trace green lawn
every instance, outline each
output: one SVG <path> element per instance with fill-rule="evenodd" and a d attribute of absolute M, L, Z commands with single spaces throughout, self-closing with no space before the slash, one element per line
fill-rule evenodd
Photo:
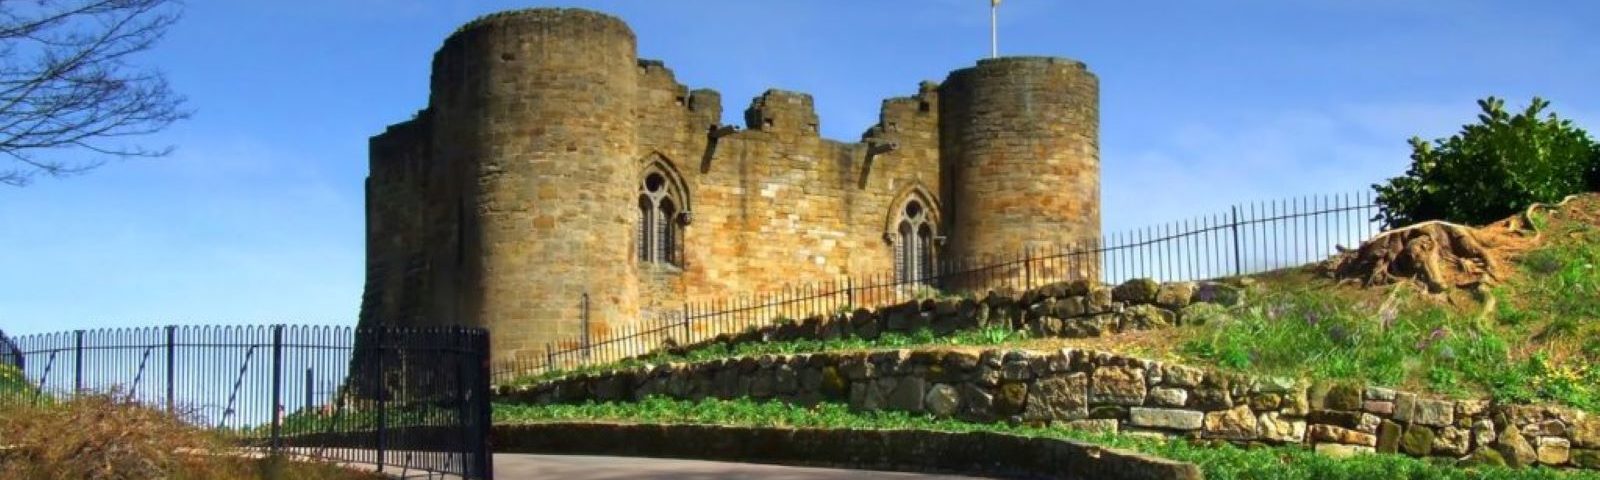
<path fill-rule="evenodd" d="M 961 432 L 982 430 L 1024 435 L 1082 440 L 1194 463 L 1202 467 L 1207 479 L 1287 479 L 1600 479 L 1600 473 L 1539 468 L 1518 470 L 1495 467 L 1460 468 L 1451 462 L 1416 459 L 1398 455 L 1364 455 L 1342 460 L 1319 455 L 1299 446 L 1241 448 L 1228 444 L 1206 444 L 1177 440 L 1160 440 L 1055 428 L 960 422 L 898 412 L 853 412 L 842 404 L 823 404 L 810 408 L 774 402 L 758 402 L 750 400 L 719 400 L 687 401 L 653 398 L 641 402 L 542 406 L 496 404 L 494 417 L 497 424 L 560 421 L 610 421 L 640 423 L 668 423 L 868 429 L 920 429 Z"/>

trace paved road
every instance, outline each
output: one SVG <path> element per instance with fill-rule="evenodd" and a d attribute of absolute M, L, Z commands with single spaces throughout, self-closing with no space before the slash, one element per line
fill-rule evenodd
<path fill-rule="evenodd" d="M 504 480 L 541 479 L 579 480 L 665 479 L 670 480 L 730 480 L 751 479 L 774 480 L 834 480 L 851 479 L 874 480 L 946 480 L 971 479 L 975 477 L 776 466 L 770 465 L 648 458 L 583 456 L 496 454 L 494 458 L 496 479 Z"/>

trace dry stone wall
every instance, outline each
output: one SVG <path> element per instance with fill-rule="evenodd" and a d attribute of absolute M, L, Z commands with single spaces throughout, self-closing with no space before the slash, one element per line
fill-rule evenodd
<path fill-rule="evenodd" d="M 1224 307 L 1237 304 L 1245 290 L 1236 284 L 1220 282 L 1173 282 L 1162 284 L 1150 279 L 1133 279 L 1115 287 L 1087 281 L 1056 282 L 1025 292 L 1017 293 L 1004 289 L 992 290 L 983 299 L 950 296 L 906 302 L 874 309 L 860 308 L 848 313 L 810 316 L 802 319 L 780 319 L 776 322 L 686 345 L 673 340 L 671 351 L 691 350 L 717 344 L 730 345 L 745 343 L 800 340 L 828 340 L 848 337 L 875 339 L 885 333 L 910 333 L 925 329 L 937 336 L 946 336 L 958 331 L 992 327 L 1026 330 L 1033 338 L 1087 338 L 1132 331 L 1150 330 L 1203 321 Z"/>
<path fill-rule="evenodd" d="M 983 350 L 896 350 L 872 352 L 769 355 L 694 363 L 672 363 L 597 374 L 585 374 L 532 385 L 496 387 L 500 401 L 540 404 L 589 401 L 634 401 L 655 395 L 682 399 L 747 398 L 805 404 L 846 401 L 853 409 L 903 411 L 981 422 L 1008 421 L 1155 436 L 1266 444 L 1305 444 L 1330 456 L 1380 452 L 1523 466 L 1600 468 L 1600 416 L 1556 406 L 1500 405 L 1484 400 L 1446 400 L 1385 388 L 1314 382 L 1283 377 L 1247 376 L 1101 352 L 1069 349 L 1046 351 L 991 349 Z"/>

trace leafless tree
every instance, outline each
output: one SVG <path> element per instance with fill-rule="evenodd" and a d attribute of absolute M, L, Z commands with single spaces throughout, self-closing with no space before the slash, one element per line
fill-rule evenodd
<path fill-rule="evenodd" d="M 85 172 L 115 158 L 165 156 L 173 150 L 170 146 L 155 148 L 127 144 L 133 137 L 154 133 L 187 116 L 183 97 L 171 91 L 161 71 L 133 66 L 130 58 L 151 48 L 181 16 L 179 0 L 0 0 L 0 154 L 12 160 L 0 166 L 0 184 L 22 186 L 38 175 L 59 176 Z"/>

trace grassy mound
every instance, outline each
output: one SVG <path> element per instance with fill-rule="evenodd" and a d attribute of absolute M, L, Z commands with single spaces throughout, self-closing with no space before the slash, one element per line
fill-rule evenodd
<path fill-rule="evenodd" d="M 1033 349 L 1086 348 L 1240 372 L 1348 380 L 1454 396 L 1492 395 L 1500 401 L 1521 403 L 1551 401 L 1600 413 L 1600 320 L 1600 193 L 1577 197 L 1559 207 L 1533 209 L 1518 221 L 1535 231 L 1537 241 L 1487 252 L 1499 274 L 1474 276 L 1463 284 L 1464 272 L 1489 272 L 1488 263 L 1458 255 L 1433 256 L 1434 267 L 1386 263 L 1385 278 L 1395 280 L 1434 269 L 1433 281 L 1355 282 L 1322 264 L 1254 276 L 1244 302 L 1229 308 L 1215 307 L 1181 327 L 1083 339 L 1029 338 L 1026 333 L 993 328 L 939 337 L 927 332 L 885 335 L 877 339 L 805 340 L 725 345 L 541 375 L 523 381 L 537 381 L 571 374 L 653 363 L 696 361 L 743 356 L 937 346 L 956 348 L 1007 345 Z M 1507 224 L 1488 229 L 1510 237 Z M 1345 264 L 1359 255 L 1348 255 L 1331 263 Z M 1484 240 L 1478 246 L 1507 244 Z"/>
<path fill-rule="evenodd" d="M 32 402 L 9 402 L 0 405 L 0 478 L 35 479 L 131 479 L 156 478 L 179 479 L 270 479 L 289 478 L 319 480 L 380 479 L 384 477 L 331 466 L 287 461 L 279 459 L 249 459 L 229 454 L 233 447 L 219 435 L 193 426 L 164 412 L 125 401 L 114 393 L 82 396 L 72 400 L 36 404 Z"/>
<path fill-rule="evenodd" d="M 1201 467 L 1207 479 L 1513 479 L 1600 479 L 1600 473 L 1543 469 L 1510 470 L 1502 467 L 1469 467 L 1433 460 L 1423 460 L 1397 455 L 1360 455 L 1347 459 L 1332 459 L 1298 446 L 1240 448 L 1227 443 L 1207 444 L 1178 440 L 1163 440 L 1065 429 L 964 422 L 898 412 L 853 412 L 841 404 L 822 404 L 809 408 L 774 402 L 706 400 L 697 402 L 652 398 L 642 402 L 547 406 L 495 405 L 496 424 L 559 421 L 610 421 L 653 424 L 668 423 L 863 429 L 918 429 L 961 432 L 981 430 L 1030 436 L 1075 439 L 1195 463 Z"/>
<path fill-rule="evenodd" d="M 1553 401 L 1600 412 L 1600 355 L 1600 227 L 1594 212 L 1600 212 L 1600 195 L 1579 198 L 1560 209 L 1530 215 L 1544 239 L 1541 246 L 1510 259 L 1511 274 L 1496 285 L 1443 294 L 1407 282 L 1381 288 L 1365 288 L 1318 275 L 1316 268 L 1305 268 L 1261 278 L 1253 299 L 1203 325 L 1187 328 L 1168 346 L 1170 356 L 1193 363 L 1207 363 L 1232 370 L 1359 380 L 1445 394 L 1461 395 L 1490 393 L 1503 402 Z"/>

